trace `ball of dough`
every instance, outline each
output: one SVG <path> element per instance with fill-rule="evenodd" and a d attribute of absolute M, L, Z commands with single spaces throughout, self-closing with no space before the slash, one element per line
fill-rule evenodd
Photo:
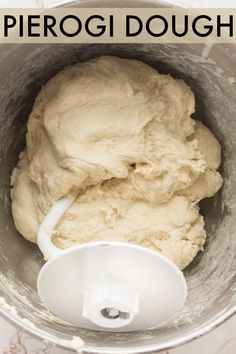
<path fill-rule="evenodd" d="M 191 117 L 195 104 L 194 96 L 190 88 L 181 80 L 174 79 L 169 75 L 162 75 L 149 66 L 139 61 L 112 57 L 101 57 L 66 68 L 49 81 L 42 89 L 37 97 L 28 121 L 26 138 L 27 144 L 12 175 L 12 210 L 15 224 L 20 233 L 30 241 L 35 242 L 38 228 L 51 206 L 60 198 L 80 189 L 81 193 L 57 226 L 53 239 L 58 246 L 65 248 L 75 244 L 97 240 L 114 240 L 134 243 L 151 248 L 167 256 L 181 268 L 186 267 L 203 247 L 206 237 L 203 218 L 199 214 L 197 202 L 204 197 L 213 196 L 222 185 L 222 179 L 217 170 L 220 163 L 220 145 L 211 132 L 201 123 L 196 123 Z M 210 142 L 212 154 L 206 148 Z"/>

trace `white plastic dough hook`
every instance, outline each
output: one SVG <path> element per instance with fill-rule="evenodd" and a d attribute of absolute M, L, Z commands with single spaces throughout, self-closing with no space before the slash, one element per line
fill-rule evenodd
<path fill-rule="evenodd" d="M 130 331 L 147 329 L 159 325 L 167 320 L 183 307 L 187 294 L 186 282 L 183 274 L 174 263 L 167 258 L 155 252 L 140 246 L 121 242 L 92 242 L 76 246 L 63 250 L 53 245 L 51 238 L 53 230 L 65 212 L 74 201 L 75 197 L 65 197 L 56 202 L 50 210 L 40 226 L 37 239 L 38 245 L 48 262 L 43 265 L 38 277 L 38 292 L 42 301 L 49 310 L 62 319 L 74 325 L 90 329 L 108 331 Z"/>

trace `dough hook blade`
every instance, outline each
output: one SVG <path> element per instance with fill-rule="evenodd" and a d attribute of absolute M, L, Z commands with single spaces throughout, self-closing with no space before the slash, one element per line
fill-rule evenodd
<path fill-rule="evenodd" d="M 166 321 L 183 307 L 187 294 L 187 285 L 183 274 L 174 263 L 166 257 L 146 248 L 139 246 L 122 242 L 92 242 L 74 246 L 65 250 L 60 249 L 53 244 L 51 239 L 52 231 L 65 212 L 76 198 L 64 197 L 54 204 L 43 221 L 38 232 L 38 245 L 47 260 L 39 273 L 37 285 L 40 299 L 49 310 L 60 318 L 74 325 L 89 329 L 107 331 L 127 331 L 142 330 L 157 326 Z"/>

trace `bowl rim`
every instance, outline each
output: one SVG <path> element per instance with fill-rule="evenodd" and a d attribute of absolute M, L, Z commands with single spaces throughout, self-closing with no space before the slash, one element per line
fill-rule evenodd
<path fill-rule="evenodd" d="M 142 354 L 159 352 L 165 350 L 169 350 L 180 346 L 188 343 L 199 338 L 215 329 L 219 326 L 224 323 L 233 316 L 236 312 L 236 304 L 233 307 L 227 310 L 223 310 L 212 319 L 211 319 L 207 325 L 203 325 L 198 328 L 194 330 L 189 334 L 185 334 L 180 338 L 172 339 L 165 341 L 161 343 L 150 344 L 134 347 L 127 347 L 123 346 L 119 348 L 115 348 L 110 346 L 102 347 L 96 347 L 89 345 L 84 344 L 81 348 L 81 352 L 88 354 Z M 47 332 L 29 324 L 24 322 L 24 320 L 17 315 L 13 316 L 5 308 L 0 308 L 1 317 L 4 318 L 12 324 L 23 329 L 29 334 L 37 338 L 51 343 L 65 349 L 70 349 L 74 351 L 77 348 L 73 348 L 72 342 L 70 346 L 70 340 L 65 340 L 60 339 L 56 336 L 52 335 Z M 79 337 L 83 342 L 83 337 L 78 336 Z"/>

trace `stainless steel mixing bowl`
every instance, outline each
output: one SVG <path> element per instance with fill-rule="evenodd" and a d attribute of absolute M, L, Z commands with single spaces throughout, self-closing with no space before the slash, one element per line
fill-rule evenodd
<path fill-rule="evenodd" d="M 75 335 L 81 336 L 85 341 L 85 351 L 92 353 L 140 353 L 153 352 L 172 347 L 191 340 L 205 333 L 230 317 L 236 311 L 236 233 L 235 229 L 236 215 L 236 45 L 215 45 L 211 48 L 203 45 L 157 45 L 153 44 L 101 45 L 92 44 L 86 45 L 28 45 L 0 45 L 0 52 L 0 190 L 0 295 L 14 308 L 0 305 L 2 314 L 39 337 L 58 343 L 63 339 L 70 339 Z M 184 310 L 171 321 L 157 329 L 121 334 L 97 332 L 72 327 L 49 315 L 38 299 L 36 288 L 37 275 L 43 263 L 42 256 L 37 247 L 23 239 L 16 231 L 12 218 L 10 200 L 10 175 L 17 161 L 19 153 L 24 148 L 27 118 L 36 95 L 44 83 L 65 66 L 97 56 L 106 54 L 139 59 L 153 66 L 163 73 L 170 73 L 175 77 L 184 79 L 191 87 L 196 96 L 196 110 L 195 117 L 201 120 L 211 129 L 221 142 L 223 149 L 222 173 L 224 178 L 224 187 L 214 198 L 202 202 L 201 211 L 205 218 L 208 237 L 204 252 L 199 254 L 192 264 L 185 271 L 189 290 L 189 294 Z M 92 2 L 82 1 L 84 7 Z M 156 1 L 155 6 L 164 4 Z"/>

